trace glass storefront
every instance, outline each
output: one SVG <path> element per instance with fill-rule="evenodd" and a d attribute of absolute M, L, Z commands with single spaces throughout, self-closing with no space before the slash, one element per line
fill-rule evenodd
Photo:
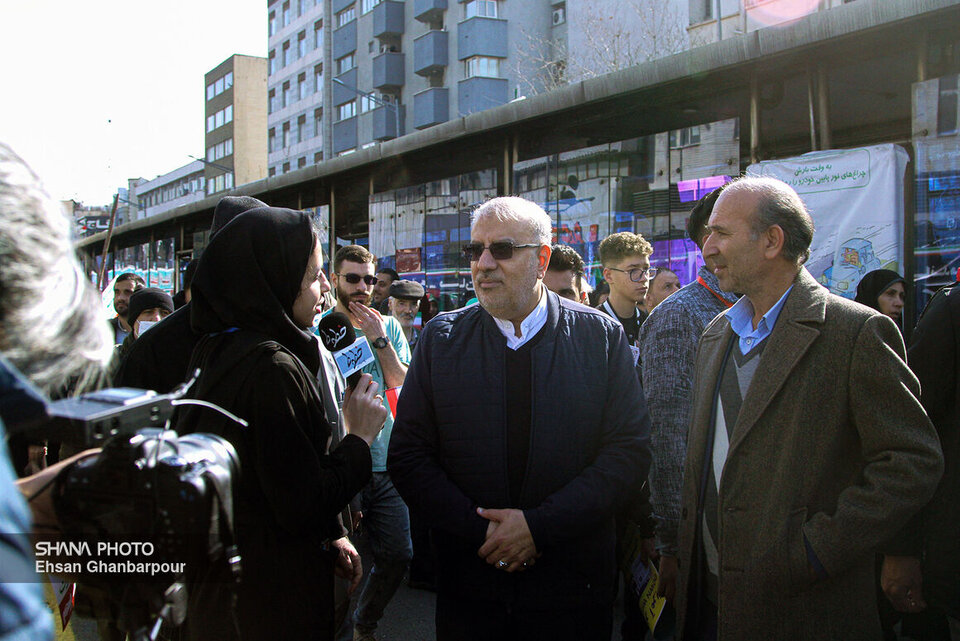
<path fill-rule="evenodd" d="M 951 75 L 914 84 L 914 131 L 919 133 L 913 140 L 916 170 L 915 189 L 915 208 L 914 277 L 916 308 L 919 312 L 937 289 L 945 284 L 955 282 L 960 265 L 960 110 L 958 106 L 958 75 Z"/>

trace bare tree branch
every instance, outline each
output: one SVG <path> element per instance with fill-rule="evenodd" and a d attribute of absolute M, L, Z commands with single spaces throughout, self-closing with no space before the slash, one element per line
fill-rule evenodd
<path fill-rule="evenodd" d="M 686 49 L 689 43 L 685 14 L 670 0 L 622 0 L 598 6 L 587 2 L 567 14 L 569 20 L 564 39 L 521 27 L 521 41 L 514 59 L 514 70 L 522 92 L 531 95 L 555 89 L 565 85 L 636 65 Z"/>

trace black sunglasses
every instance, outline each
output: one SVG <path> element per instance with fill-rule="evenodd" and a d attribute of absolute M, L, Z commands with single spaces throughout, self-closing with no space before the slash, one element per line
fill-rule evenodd
<path fill-rule="evenodd" d="M 340 274 L 349 284 L 356 284 L 363 280 L 366 284 L 371 286 L 375 285 L 378 281 L 377 277 L 373 275 L 361 275 L 353 273 Z"/>
<path fill-rule="evenodd" d="M 496 260 L 507 260 L 512 258 L 515 249 L 540 247 L 540 244 L 515 244 L 509 241 L 497 241 L 485 246 L 480 243 L 471 243 L 463 246 L 462 250 L 465 257 L 472 262 L 479 260 L 485 249 L 489 249 L 492 257 Z"/>

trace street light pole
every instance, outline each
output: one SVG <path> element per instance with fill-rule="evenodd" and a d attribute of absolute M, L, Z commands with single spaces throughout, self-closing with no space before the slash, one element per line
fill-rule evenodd
<path fill-rule="evenodd" d="M 401 134 L 399 105 L 385 101 L 371 93 L 363 91 L 333 76 L 332 81 L 361 96 L 366 97 L 379 105 L 393 110 L 395 118 L 395 137 L 399 138 Z"/>

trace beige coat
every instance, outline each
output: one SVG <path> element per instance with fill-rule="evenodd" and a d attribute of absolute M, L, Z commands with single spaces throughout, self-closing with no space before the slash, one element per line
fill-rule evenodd
<path fill-rule="evenodd" d="M 816 639 L 847 640 L 880 638 L 876 601 L 874 550 L 930 498 L 943 470 L 938 438 L 920 403 L 918 382 L 906 365 L 903 340 L 892 321 L 868 308 L 830 294 L 802 268 L 767 344 L 733 430 L 719 489 L 719 640 Z M 713 396 L 725 349 L 732 334 L 729 321 L 722 315 L 709 324 L 699 344 L 679 534 L 678 631 L 684 628 L 692 561 L 698 549 L 696 523 L 697 504 Z M 810 575 L 803 536 L 807 540 L 830 578 L 814 582 Z"/>

